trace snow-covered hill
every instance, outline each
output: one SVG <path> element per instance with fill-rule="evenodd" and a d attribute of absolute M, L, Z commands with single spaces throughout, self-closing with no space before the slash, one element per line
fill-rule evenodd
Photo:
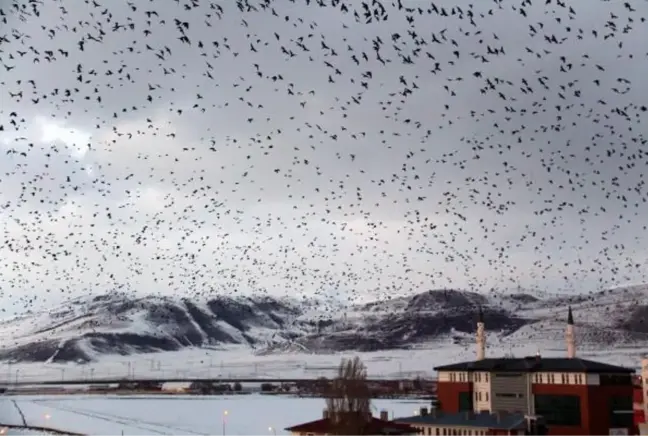
<path fill-rule="evenodd" d="M 641 285 L 576 296 L 552 296 L 529 293 L 485 294 L 453 290 L 436 290 L 410 296 L 346 307 L 317 300 L 293 300 L 288 298 L 256 297 L 219 297 L 207 299 L 172 298 L 154 296 L 135 298 L 119 293 L 74 299 L 57 308 L 0 321 L 0 335 L 4 345 L 0 353 L 0 359 L 18 361 L 93 361 L 103 354 L 129 354 L 178 350 L 186 347 L 235 346 L 248 348 L 259 354 L 307 351 L 319 353 L 356 350 L 367 351 L 415 347 L 436 342 L 467 348 L 472 346 L 477 308 L 483 307 L 489 343 L 503 346 L 537 342 L 544 347 L 562 348 L 567 306 L 572 305 L 577 326 L 577 339 L 581 348 L 648 345 L 648 286 Z"/>

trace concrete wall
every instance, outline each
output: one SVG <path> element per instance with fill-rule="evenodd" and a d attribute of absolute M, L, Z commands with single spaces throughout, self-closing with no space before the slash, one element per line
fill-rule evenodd
<path fill-rule="evenodd" d="M 530 382 L 528 373 L 491 373 L 491 409 L 493 412 L 497 411 L 520 412 L 529 413 Z"/>

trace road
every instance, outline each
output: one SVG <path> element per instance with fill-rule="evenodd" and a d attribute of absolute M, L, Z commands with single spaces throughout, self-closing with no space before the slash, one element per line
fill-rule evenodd
<path fill-rule="evenodd" d="M 216 383 L 283 383 L 313 382 L 319 379 L 293 378 L 196 378 L 128 378 L 122 377 L 120 378 L 106 378 L 58 380 L 26 381 L 10 382 L 10 386 L 21 386 L 74 385 L 105 384 L 115 384 L 127 382 L 132 383 L 143 383 L 147 382 L 168 383 L 188 383 L 193 382 Z M 383 383 L 398 382 L 402 379 L 367 379 L 368 382 Z M 429 382 L 433 380 L 422 380 L 425 382 Z"/>

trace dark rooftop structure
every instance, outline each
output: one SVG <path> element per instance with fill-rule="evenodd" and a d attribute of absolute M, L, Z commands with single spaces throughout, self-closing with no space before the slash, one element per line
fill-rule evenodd
<path fill-rule="evenodd" d="M 404 435 L 415 434 L 417 430 L 406 423 L 400 423 L 371 417 L 367 421 L 363 434 L 378 435 Z M 284 430 L 294 433 L 331 434 L 330 433 L 334 426 L 330 417 L 323 418 L 286 428 Z"/>
<path fill-rule="evenodd" d="M 527 429 L 527 419 L 524 413 L 490 413 L 487 411 L 477 413 L 469 412 L 464 412 L 447 414 L 433 410 L 429 413 L 409 417 L 397 418 L 393 421 L 397 422 L 409 424 L 414 426 L 419 425 L 424 425 L 444 427 L 468 427 L 499 430 Z"/>
<path fill-rule="evenodd" d="M 634 369 L 578 358 L 546 358 L 538 356 L 520 358 L 488 358 L 481 360 L 464 362 L 440 366 L 433 368 L 438 371 L 461 371 L 474 372 L 478 371 L 491 372 L 569 372 L 602 373 L 619 373 L 630 374 L 635 373 Z"/>

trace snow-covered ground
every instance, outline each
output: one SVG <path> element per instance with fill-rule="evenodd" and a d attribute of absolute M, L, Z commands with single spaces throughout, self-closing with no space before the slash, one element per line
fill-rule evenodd
<path fill-rule="evenodd" d="M 218 434 L 239 435 L 288 434 L 283 428 L 320 418 L 325 404 L 324 399 L 310 398 L 293 398 L 256 395 L 240 396 L 218 396 L 214 397 L 196 396 L 150 397 L 142 396 L 125 397 L 109 396 L 57 396 L 13 397 L 0 403 L 0 420 L 7 424 L 21 424 L 23 415 L 28 425 L 53 427 L 62 430 L 97 435 L 170 435 L 174 434 L 193 435 L 211 435 Z M 423 401 L 387 400 L 373 400 L 375 415 L 381 410 L 388 410 L 392 416 L 410 416 L 421 407 L 430 405 Z"/>
<path fill-rule="evenodd" d="M 105 356 L 101 361 L 85 365 L 36 363 L 30 364 L 11 364 L 3 363 L 0 367 L 0 381 L 16 382 L 59 381 L 82 379 L 91 382 L 109 378 L 226 378 L 312 378 L 333 376 L 342 358 L 358 355 L 367 365 L 369 378 L 434 377 L 433 366 L 474 359 L 475 347 L 469 342 L 465 345 L 439 343 L 426 348 L 365 353 L 311 354 L 299 353 L 267 355 L 255 355 L 247 351 L 204 349 L 187 349 L 175 352 L 154 353 L 131 356 Z M 576 351 L 582 357 L 639 369 L 641 359 L 648 350 L 641 348 L 634 348 L 605 350 L 597 349 L 585 349 L 581 347 Z M 509 347 L 491 344 L 486 353 L 497 358 L 506 355 L 524 356 L 534 355 L 538 352 L 547 357 L 566 356 L 561 342 L 546 342 L 546 346 L 520 341 L 520 345 Z"/>
<path fill-rule="evenodd" d="M 48 433 L 41 431 L 31 429 L 9 428 L 0 428 L 0 434 L 3 436 L 49 436 L 56 435 L 53 433 Z"/>
<path fill-rule="evenodd" d="M 50 435 L 53 433 L 47 433 L 31 429 L 9 428 L 1 426 L 6 425 L 29 426 L 31 424 L 27 422 L 27 417 L 20 407 L 17 401 L 5 398 L 5 399 L 0 400 L 0 435 L 4 436 L 19 435 Z M 32 426 L 45 427 L 44 423 L 31 423 Z"/>

